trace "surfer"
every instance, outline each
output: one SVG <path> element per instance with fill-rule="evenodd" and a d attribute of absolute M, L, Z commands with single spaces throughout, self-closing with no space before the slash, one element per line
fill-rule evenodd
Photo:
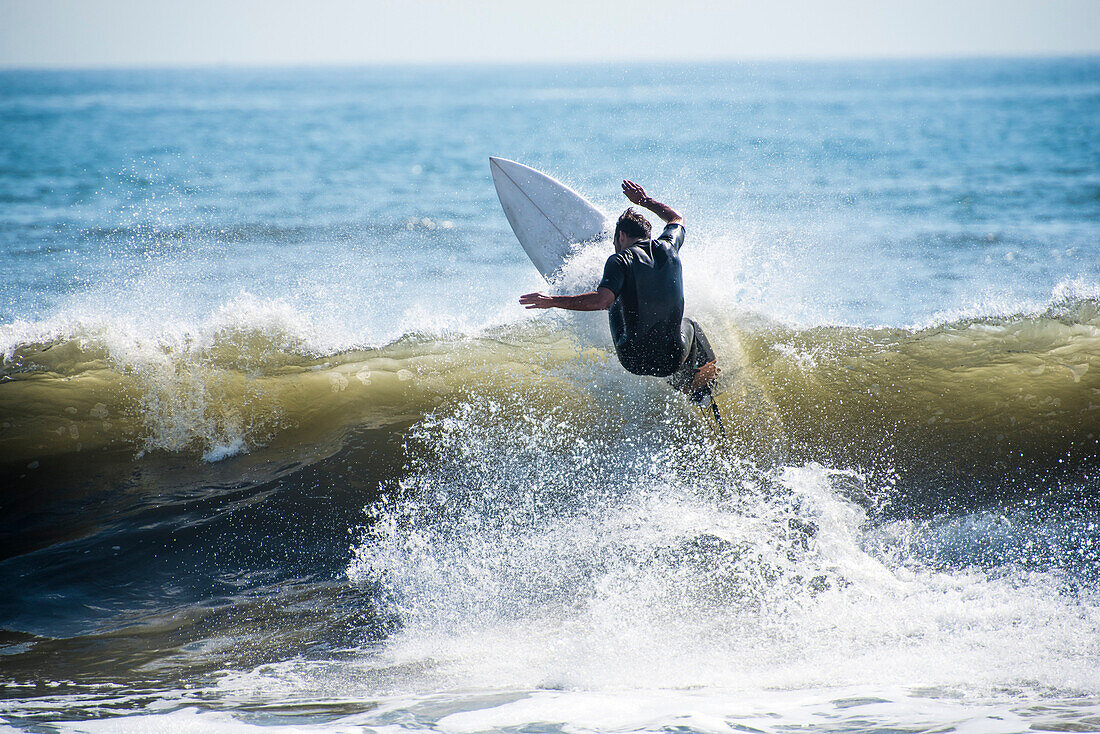
<path fill-rule="evenodd" d="M 613 240 L 615 251 L 606 262 L 601 282 L 595 291 L 574 295 L 548 295 L 540 292 L 525 294 L 518 300 L 528 309 L 558 308 L 579 311 L 609 310 L 610 327 L 617 355 L 622 366 L 633 374 L 666 377 L 670 385 L 687 394 L 696 404 L 713 406 L 711 390 L 719 372 L 713 351 L 699 324 L 684 317 L 684 300 L 681 263 L 678 254 L 685 237 L 684 219 L 670 207 L 647 196 L 642 187 L 628 179 L 622 183 L 623 193 L 632 203 L 653 212 L 666 223 L 661 236 L 651 240 L 651 223 L 633 207 L 628 208 L 617 220 Z"/>

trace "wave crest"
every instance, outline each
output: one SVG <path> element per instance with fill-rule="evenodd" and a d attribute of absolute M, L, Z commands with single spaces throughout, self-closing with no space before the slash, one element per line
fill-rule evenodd
<path fill-rule="evenodd" d="M 110 447 L 195 453 L 210 459 L 252 449 L 321 441 L 355 428 L 419 420 L 449 399 L 522 394 L 534 409 L 569 404 L 591 414 L 584 430 L 599 431 L 607 424 L 593 396 L 604 393 L 672 407 L 672 415 L 708 426 L 657 380 L 635 378 L 620 370 L 608 348 L 560 319 L 538 320 L 472 335 L 410 335 L 384 346 L 324 351 L 308 326 L 271 308 L 248 318 L 215 319 L 205 333 L 143 340 L 112 329 L 78 327 L 66 333 L 39 328 L 38 337 L 10 346 L 0 373 L 0 447 L 5 465 Z M 959 474 L 974 466 L 1002 468 L 1021 463 L 1070 464 L 1095 456 L 1100 423 L 1100 301 L 1067 297 L 1051 303 L 1043 313 L 964 319 L 917 329 L 822 326 L 804 329 L 772 323 L 747 313 L 701 319 L 725 367 L 719 403 L 728 418 L 733 450 L 874 468 L 923 465 Z M 504 414 L 502 424 L 522 418 Z"/>

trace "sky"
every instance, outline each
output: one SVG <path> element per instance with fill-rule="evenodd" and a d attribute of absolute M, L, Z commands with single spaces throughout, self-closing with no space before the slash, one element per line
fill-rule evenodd
<path fill-rule="evenodd" d="M 484 62 L 556 62 L 617 60 L 807 59 L 1100 54 L 1100 0 L 669 0 L 462 0 L 0 0 L 0 68 L 230 65 L 234 66 Z"/>

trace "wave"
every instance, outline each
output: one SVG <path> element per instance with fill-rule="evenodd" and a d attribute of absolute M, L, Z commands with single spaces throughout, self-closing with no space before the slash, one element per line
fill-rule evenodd
<path fill-rule="evenodd" d="M 806 458 L 822 453 L 850 457 L 869 467 L 887 460 L 896 467 L 923 467 L 938 474 L 999 473 L 1018 467 L 1073 465 L 1095 458 L 1100 431 L 1100 320 L 1095 299 L 1069 300 L 1054 303 L 1039 313 L 961 319 L 917 329 L 821 327 L 800 330 L 768 326 L 743 332 L 738 345 L 743 358 L 744 386 L 757 385 L 770 403 L 786 448 Z M 744 387 L 742 400 L 750 403 L 757 398 Z"/>
<path fill-rule="evenodd" d="M 111 328 L 70 327 L 67 331 L 8 327 L 8 346 L 0 373 L 0 464 L 19 469 L 60 457 L 88 456 L 101 451 L 173 452 L 214 462 L 244 452 L 328 444 L 351 429 L 417 422 L 450 400 L 500 400 L 515 407 L 499 417 L 502 426 L 566 406 L 578 416 L 578 432 L 591 435 L 628 420 L 653 419 L 697 422 L 698 430 L 713 431 L 707 422 L 656 380 L 634 378 L 621 370 L 606 345 L 551 318 L 498 327 L 476 334 L 410 334 L 388 345 L 325 351 L 313 346 L 323 340 L 271 319 L 218 325 L 209 332 L 148 340 Z M 729 450 L 764 457 L 780 453 L 788 460 L 828 461 L 884 470 L 919 466 L 947 473 L 998 472 L 1017 466 L 1070 466 L 1095 458 L 1100 429 L 1100 300 L 1067 298 L 1037 313 L 961 319 L 915 329 L 824 326 L 800 328 L 777 324 L 754 314 L 728 314 L 701 319 L 725 367 L 718 402 L 730 426 Z"/>

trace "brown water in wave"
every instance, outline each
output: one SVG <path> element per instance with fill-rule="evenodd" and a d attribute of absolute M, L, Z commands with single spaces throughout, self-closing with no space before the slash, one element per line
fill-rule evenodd
<path fill-rule="evenodd" d="M 639 418 L 623 414 L 621 395 L 649 390 L 657 400 L 674 399 L 657 380 L 636 378 L 623 372 L 607 349 L 589 346 L 572 334 L 531 325 L 455 340 L 408 338 L 381 348 L 318 356 L 265 332 L 234 331 L 216 335 L 206 346 L 129 345 L 125 350 L 87 336 L 19 347 L 4 367 L 0 387 L 0 461 L 10 473 L 34 472 L 48 462 L 82 463 L 106 451 L 133 458 L 155 451 L 210 461 L 248 452 L 278 464 L 325 454 L 350 430 L 410 424 L 447 402 L 515 397 L 522 414 L 500 415 L 501 429 L 526 416 L 564 407 L 576 415 L 577 433 L 598 433 Z M 919 466 L 949 474 L 996 473 L 1018 466 L 1073 464 L 1094 458 L 1100 436 L 1100 319 L 1095 302 L 1083 301 L 1058 313 L 962 321 L 920 330 L 823 327 L 801 330 L 741 318 L 705 324 L 724 366 L 719 402 L 731 434 L 727 449 L 756 455 L 874 467 Z M 713 425 L 683 402 L 682 414 L 713 433 Z"/>

